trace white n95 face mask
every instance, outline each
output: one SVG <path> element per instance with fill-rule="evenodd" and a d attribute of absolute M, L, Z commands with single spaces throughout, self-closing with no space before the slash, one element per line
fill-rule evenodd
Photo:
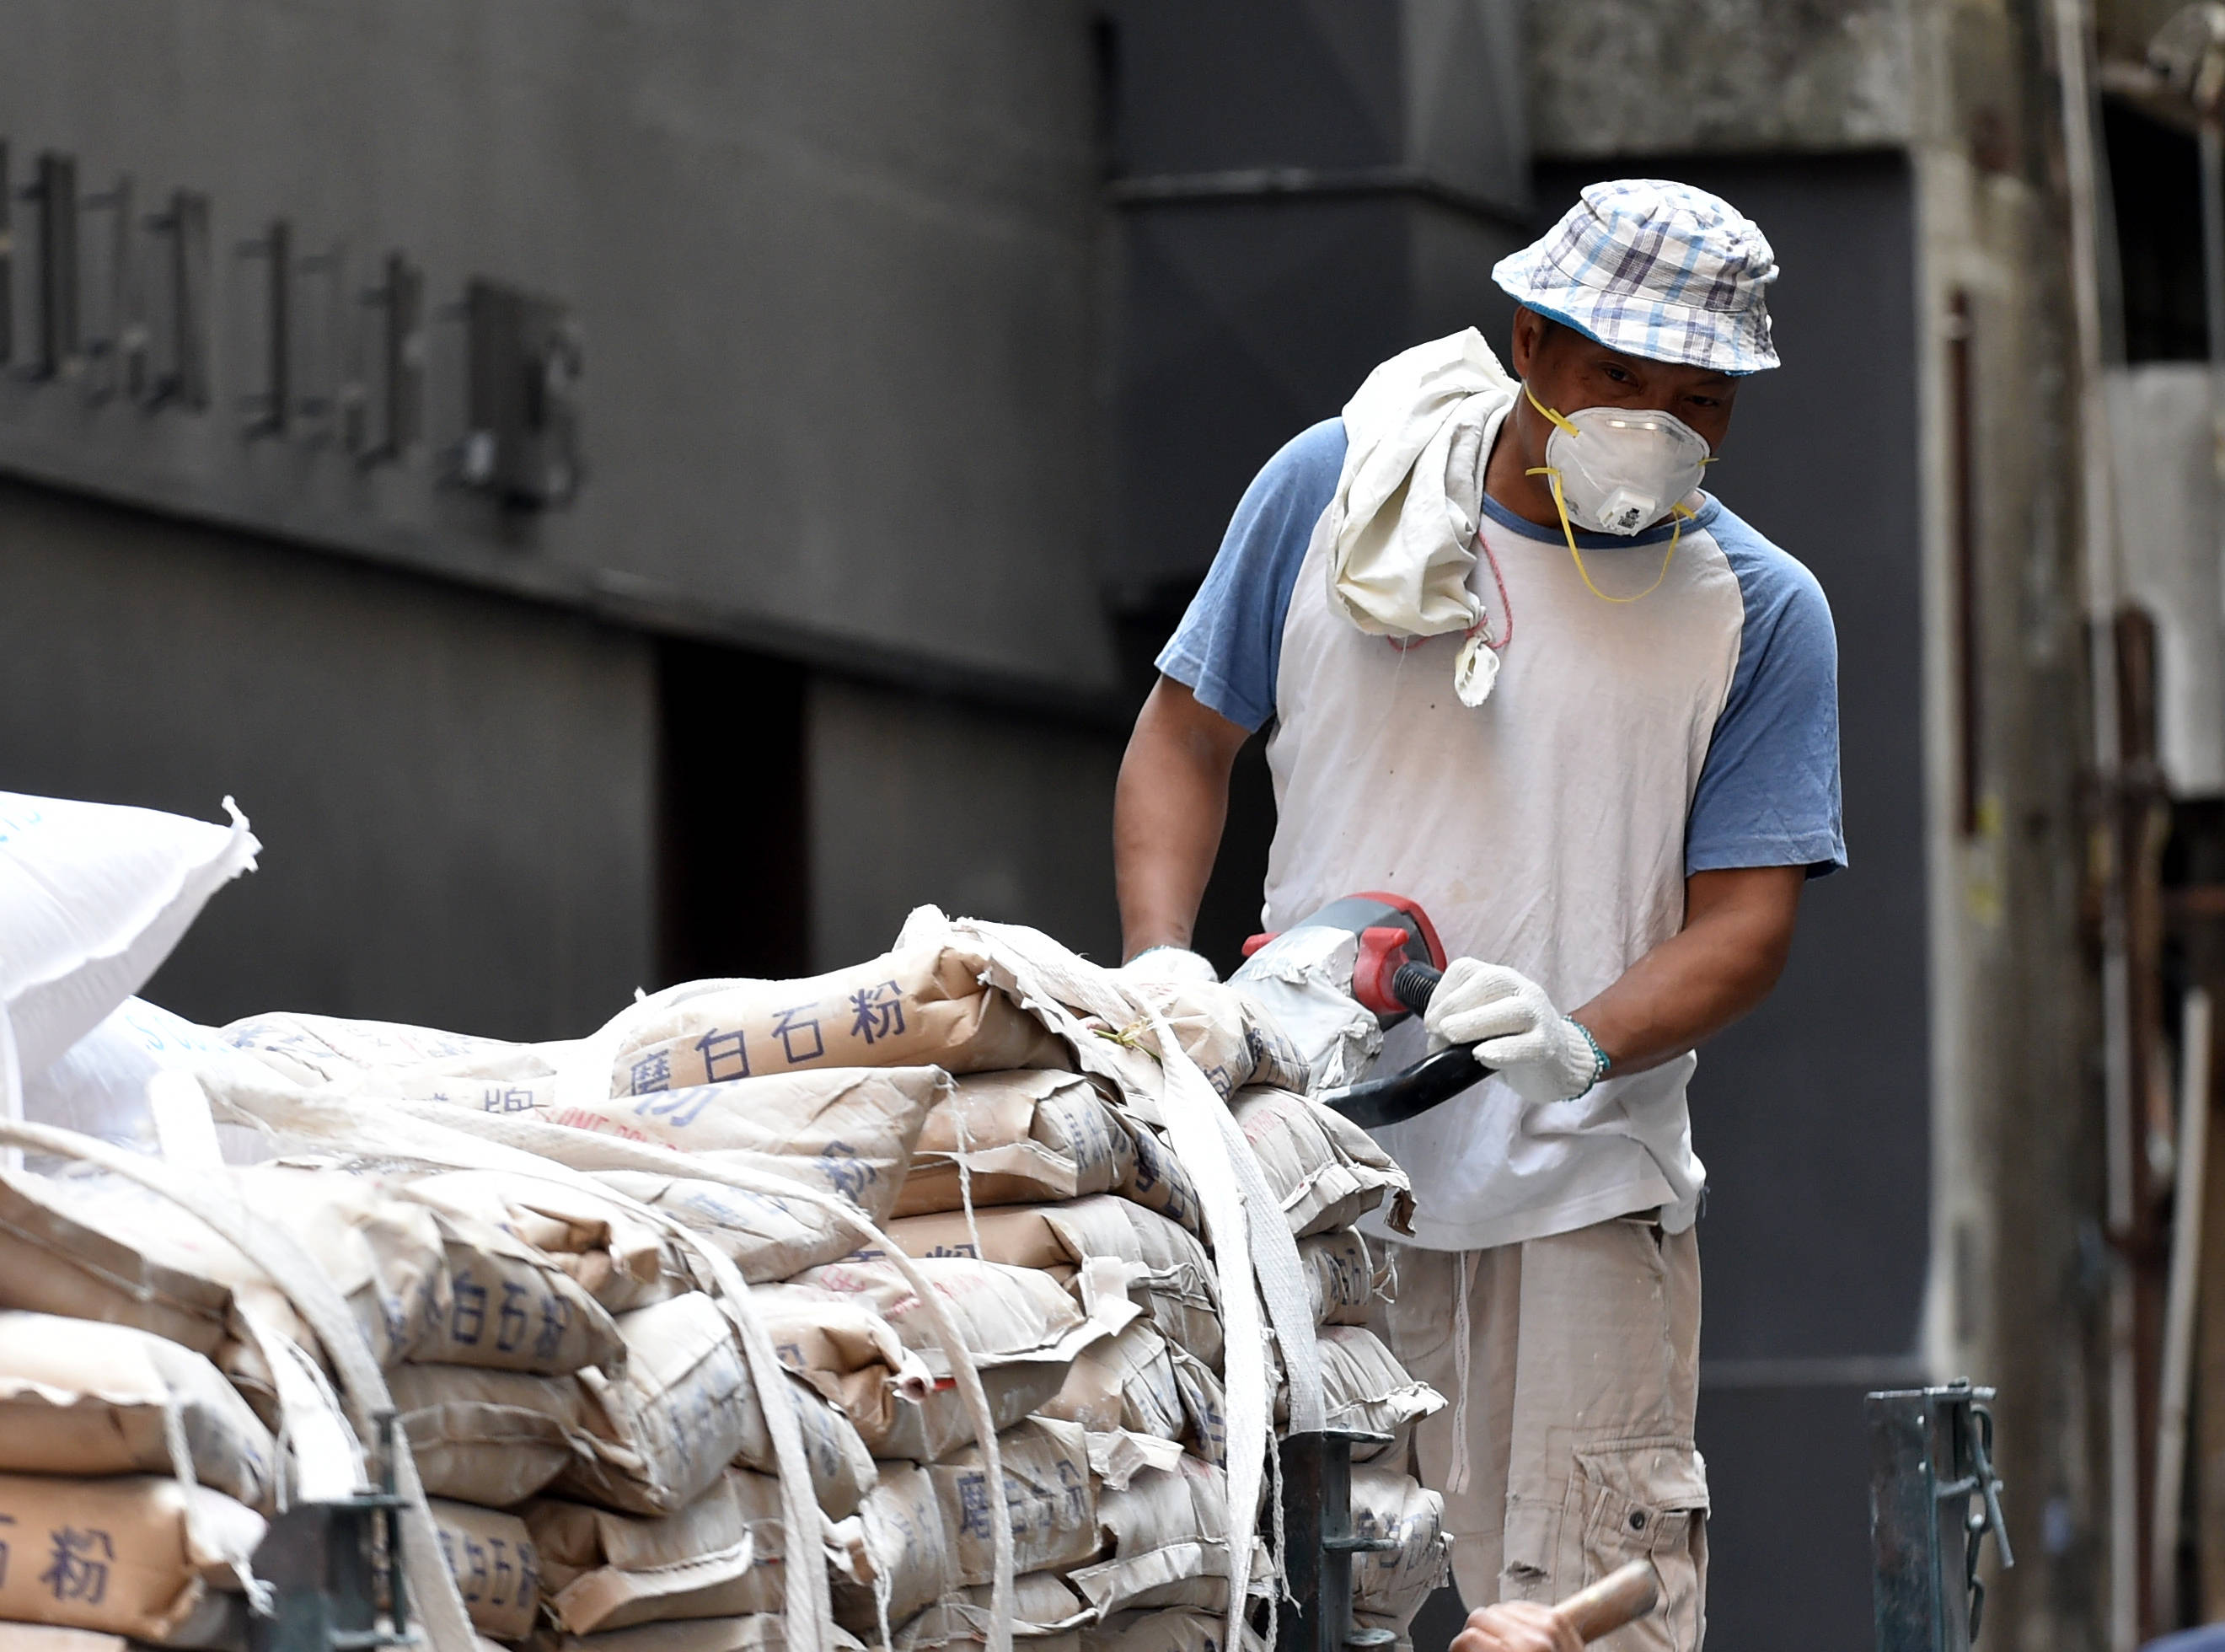
<path fill-rule="evenodd" d="M 1530 392 L 1531 404 L 1552 423 L 1543 469 L 1557 482 L 1556 492 L 1569 518 L 1585 530 L 1624 537 L 1636 535 L 1672 511 L 1698 485 L 1711 452 L 1708 442 L 1684 423 L 1665 411 L 1593 406 L 1564 416 L 1547 408 Z"/>

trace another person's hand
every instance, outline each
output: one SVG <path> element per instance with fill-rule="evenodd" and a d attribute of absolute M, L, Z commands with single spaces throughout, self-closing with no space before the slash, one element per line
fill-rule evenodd
<path fill-rule="evenodd" d="M 1582 1652 L 1582 1644 L 1575 1632 L 1551 1608 L 1529 1602 L 1508 1602 L 1482 1608 L 1470 1614 L 1466 1626 L 1452 1642 L 1450 1652 Z"/>
<path fill-rule="evenodd" d="M 1537 1104 L 1582 1096 L 1606 1071 L 1607 1061 L 1584 1027 L 1560 1013 L 1539 985 L 1512 969 L 1463 956 L 1449 963 L 1423 1017 L 1433 1051 L 1451 1045 L 1476 1044 L 1475 1059 L 1497 1071 L 1524 1099 Z"/>

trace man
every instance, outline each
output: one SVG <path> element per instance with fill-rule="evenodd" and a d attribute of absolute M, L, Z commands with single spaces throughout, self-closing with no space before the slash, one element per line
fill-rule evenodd
<path fill-rule="evenodd" d="M 1664 1604 L 1611 1644 L 1691 1652 L 1703 1634 L 1707 1486 L 1694 1439 L 1700 1296 L 1695 1223 L 1704 1182 L 1684 1104 L 1696 1045 L 1760 1002 L 1784 966 L 1804 880 L 1841 866 L 1834 635 L 1823 594 L 1807 571 L 1696 486 L 1727 434 L 1741 377 L 1777 365 L 1763 296 L 1778 270 L 1762 232 L 1719 198 L 1670 182 L 1594 184 L 1550 233 L 1493 271 L 1518 302 L 1509 379 L 1472 330 L 1385 362 L 1335 419 L 1305 430 L 1268 462 L 1239 505 L 1211 572 L 1171 642 L 1128 747 L 1116 797 L 1116 858 L 1130 970 L 1174 977 L 1211 971 L 1186 948 L 1223 826 L 1230 764 L 1246 735 L 1266 723 L 1279 812 L 1265 897 L 1265 928 L 1280 930 L 1343 894 L 1385 889 L 1416 898 L 1455 956 L 1425 1019 L 1430 1044 L 1471 1043 L 1491 1076 L 1446 1106 L 1379 1134 L 1412 1178 L 1420 1210 L 1412 1239 L 1391 1245 L 1398 1293 L 1382 1328 L 1400 1359 L 1454 1401 L 1417 1431 L 1417 1472 L 1442 1493 L 1463 1601 L 1550 1603 L 1634 1556 L 1654 1560 Z M 1466 1646 L 1526 1646 L 1537 1630 L 1506 1613 L 1473 1620 Z"/>

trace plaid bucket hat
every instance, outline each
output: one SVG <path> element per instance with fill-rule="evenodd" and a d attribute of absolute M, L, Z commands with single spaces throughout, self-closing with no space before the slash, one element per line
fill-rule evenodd
<path fill-rule="evenodd" d="M 1550 232 L 1494 267 L 1493 280 L 1521 304 L 1614 349 L 1636 356 L 1742 375 L 1778 366 L 1764 291 L 1779 273 L 1772 251 L 1759 226 L 1713 194 L 1673 181 L 1632 179 L 1592 183 Z"/>

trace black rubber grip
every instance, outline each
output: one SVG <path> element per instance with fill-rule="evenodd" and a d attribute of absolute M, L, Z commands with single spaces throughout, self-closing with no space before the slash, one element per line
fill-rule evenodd
<path fill-rule="evenodd" d="M 1473 1044 L 1449 1046 L 1402 1072 L 1319 1094 L 1316 1099 L 1366 1129 L 1404 1121 L 1444 1102 L 1479 1083 L 1490 1070 L 1476 1062 Z"/>
<path fill-rule="evenodd" d="M 1410 1012 L 1418 1014 L 1425 1013 L 1442 975 L 1442 971 L 1427 963 L 1410 961 L 1400 964 L 1393 975 L 1392 995 Z"/>

